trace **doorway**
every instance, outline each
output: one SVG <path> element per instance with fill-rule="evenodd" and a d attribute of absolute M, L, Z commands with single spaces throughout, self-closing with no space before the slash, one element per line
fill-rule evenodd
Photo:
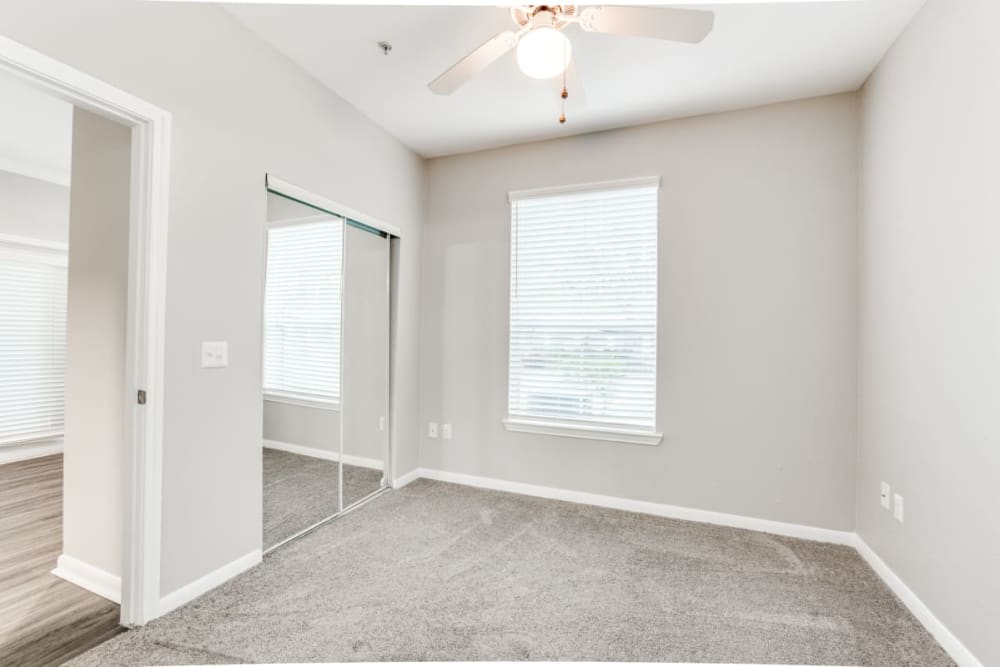
<path fill-rule="evenodd" d="M 128 150 L 126 271 L 123 328 L 122 396 L 119 405 L 124 456 L 119 513 L 121 537 L 117 555 L 120 565 L 120 581 L 112 582 L 86 567 L 76 568 L 75 574 L 85 586 L 101 595 L 116 587 L 120 605 L 119 621 L 123 625 L 140 625 L 160 614 L 160 494 L 163 405 L 163 361 L 166 251 L 166 207 L 168 187 L 170 115 L 152 105 L 5 37 L 0 37 L 0 74 L 66 103 L 98 120 L 122 126 L 131 143 Z"/>

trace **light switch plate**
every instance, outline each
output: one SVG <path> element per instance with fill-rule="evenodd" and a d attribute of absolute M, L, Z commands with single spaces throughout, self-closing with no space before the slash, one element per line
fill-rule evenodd
<path fill-rule="evenodd" d="M 452 440 L 452 426 L 449 422 L 442 425 L 442 438 L 446 440 Z"/>
<path fill-rule="evenodd" d="M 222 368 L 228 366 L 228 341 L 203 341 L 201 353 L 201 368 Z"/>
<path fill-rule="evenodd" d="M 896 493 L 894 496 L 894 501 L 893 514 L 895 519 L 901 523 L 904 521 L 904 499 L 900 494 Z"/>
<path fill-rule="evenodd" d="M 890 491 L 890 485 L 885 482 L 881 482 L 880 493 L 880 502 L 882 507 L 887 510 L 890 509 L 891 502 Z"/>
<path fill-rule="evenodd" d="M 428 427 L 428 437 L 433 438 L 438 438 L 438 424 L 435 422 L 429 422 Z"/>

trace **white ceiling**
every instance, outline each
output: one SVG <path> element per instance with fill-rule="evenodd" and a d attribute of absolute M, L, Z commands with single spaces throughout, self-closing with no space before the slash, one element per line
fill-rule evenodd
<path fill-rule="evenodd" d="M 0 170 L 12 172 L 62 185 L 69 185 L 70 180 L 72 141 L 72 105 L 50 94 L 33 87 L 5 72 L 0 72 L 0 134 Z"/>
<path fill-rule="evenodd" d="M 858 89 L 925 0 L 858 0 L 854 2 L 698 5 L 716 11 L 715 30 L 699 45 L 586 33 L 574 25 L 567 30 L 584 95 L 571 86 L 564 127 L 558 124 L 560 82 L 531 80 L 520 72 L 511 52 L 451 96 L 434 96 L 425 85 L 492 35 L 512 27 L 508 9 L 494 7 L 225 5 L 241 22 L 407 145 L 427 158 L 509 144 L 854 90 Z M 383 39 L 394 47 L 387 57 L 375 45 Z"/>

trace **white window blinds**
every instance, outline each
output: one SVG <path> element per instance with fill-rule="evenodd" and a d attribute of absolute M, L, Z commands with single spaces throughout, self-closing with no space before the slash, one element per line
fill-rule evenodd
<path fill-rule="evenodd" d="M 59 436 L 63 434 L 67 271 L 65 251 L 34 250 L 22 243 L 12 245 L 0 240 L 0 445 Z"/>
<path fill-rule="evenodd" d="M 654 183 L 512 198 L 512 235 L 509 374 L 509 417 L 585 427 L 630 429 L 652 432 L 655 428 L 656 396 L 657 220 L 657 185 Z"/>
<path fill-rule="evenodd" d="M 264 395 L 291 397 L 334 404 L 339 403 L 341 323 L 341 272 L 343 237 L 343 220 L 331 217 L 318 222 L 273 227 L 269 229 L 265 291 Z"/>

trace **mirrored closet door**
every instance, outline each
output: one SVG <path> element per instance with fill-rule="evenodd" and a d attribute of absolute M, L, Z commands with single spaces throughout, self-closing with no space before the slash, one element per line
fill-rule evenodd
<path fill-rule="evenodd" d="M 284 192 L 269 186 L 267 197 L 267 240 L 263 313 L 263 549 L 270 550 L 325 523 L 355 504 L 386 488 L 389 466 L 390 238 L 384 231 L 340 215 L 321 198 L 311 199 L 300 191 Z"/>
<path fill-rule="evenodd" d="M 267 241 L 263 322 L 263 547 L 267 549 L 333 515 L 341 510 L 339 461 L 341 406 L 341 340 L 344 219 L 269 191 L 267 198 Z"/>
<path fill-rule="evenodd" d="M 384 486 L 389 443 L 388 432 L 389 372 L 389 240 L 386 234 L 349 219 L 345 230 L 343 328 L 343 379 L 344 395 L 341 442 L 344 504 L 345 508 Z"/>

